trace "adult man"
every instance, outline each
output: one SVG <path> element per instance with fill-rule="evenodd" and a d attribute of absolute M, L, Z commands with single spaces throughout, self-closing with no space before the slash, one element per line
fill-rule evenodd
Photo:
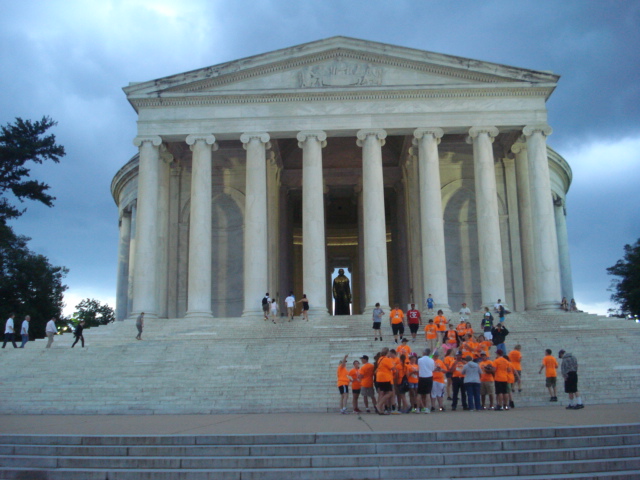
<path fill-rule="evenodd" d="M 84 320 L 79 323 L 74 332 L 75 340 L 71 347 L 72 349 L 78 341 L 81 340 L 81 345 L 83 349 L 84 347 L 84 340 L 83 333 L 85 322 Z"/>
<path fill-rule="evenodd" d="M 48 339 L 47 343 L 46 348 L 50 348 L 52 344 L 54 339 L 54 334 L 55 336 L 57 332 L 57 328 L 55 324 L 55 320 L 56 319 L 52 318 L 46 323 L 45 333 Z"/>
<path fill-rule="evenodd" d="M 411 305 L 411 309 L 407 311 L 407 316 L 409 328 L 414 342 L 416 341 L 417 332 L 421 324 L 421 315 L 419 311 L 415 308 L 415 304 L 413 302 Z"/>
<path fill-rule="evenodd" d="M 517 344 L 511 352 L 509 352 L 508 357 L 512 364 L 516 372 L 516 379 L 518 386 L 518 392 L 520 393 L 522 389 L 521 379 L 522 373 L 521 360 L 522 362 L 521 345 Z"/>
<path fill-rule="evenodd" d="M 289 318 L 289 322 L 293 320 L 294 316 L 295 298 L 292 290 L 289 295 L 285 298 L 285 302 L 287 310 L 287 315 Z"/>
<path fill-rule="evenodd" d="M 351 293 L 349 279 L 344 274 L 344 269 L 339 269 L 339 275 L 334 279 L 333 286 L 333 295 L 335 303 L 334 315 L 350 315 Z"/>
<path fill-rule="evenodd" d="M 453 394 L 452 407 L 453 412 L 457 409 L 458 399 L 459 394 L 461 397 L 461 402 L 464 410 L 468 410 L 467 397 L 466 389 L 464 383 L 464 374 L 462 371 L 464 367 L 465 363 L 462 357 L 462 352 L 457 352 L 454 362 L 448 371 L 453 374 L 452 375 Z"/>
<path fill-rule="evenodd" d="M 144 325 L 144 317 L 145 313 L 141 311 L 141 313 L 137 318 L 136 322 L 136 326 L 138 331 L 138 333 L 136 337 L 137 340 L 141 340 L 141 336 L 143 331 Z"/>
<path fill-rule="evenodd" d="M 428 347 L 423 351 L 423 356 L 418 361 L 419 372 L 417 394 L 421 401 L 421 412 L 428 414 L 430 411 L 432 405 L 431 398 L 431 394 L 433 386 L 433 372 L 435 368 L 435 361 L 430 357 L 431 351 Z"/>
<path fill-rule="evenodd" d="M 469 317 L 471 313 L 470 309 L 468 308 L 466 303 L 464 301 L 461 305 L 461 308 L 459 312 L 461 322 L 462 321 L 468 321 Z"/>
<path fill-rule="evenodd" d="M 267 321 L 269 317 L 269 311 L 271 303 L 271 300 L 269 296 L 269 295 L 268 291 L 263 298 L 262 301 L 262 308 L 265 322 L 266 321 Z"/>
<path fill-rule="evenodd" d="M 558 366 L 557 360 L 552 355 L 552 351 L 549 349 L 545 349 L 545 356 L 542 361 L 542 366 L 540 367 L 539 374 L 541 373 L 544 368 L 545 372 L 545 384 L 548 389 L 550 396 L 550 402 L 557 402 L 556 389 L 556 380 L 557 374 L 556 370 Z"/>
<path fill-rule="evenodd" d="M 495 380 L 496 404 L 497 402 L 496 410 L 509 410 L 508 401 L 508 379 L 509 369 L 512 368 L 510 363 L 507 359 L 503 350 L 499 349 L 496 352 L 496 358 L 494 362 L 495 374 L 494 376 Z"/>
<path fill-rule="evenodd" d="M 12 313 L 7 320 L 5 326 L 4 338 L 4 342 L 2 348 L 6 347 L 7 342 L 11 342 L 16 349 L 17 347 L 15 342 L 14 333 L 15 333 L 14 326 L 14 318 L 16 314 Z"/>
<path fill-rule="evenodd" d="M 21 330 L 21 335 L 22 343 L 20 348 L 24 348 L 25 344 L 29 341 L 29 329 L 30 317 L 28 314 L 23 321 L 22 323 Z"/>
<path fill-rule="evenodd" d="M 380 307 L 380 303 L 376 303 L 372 315 L 374 335 L 374 341 L 378 341 L 378 335 L 381 342 L 382 340 L 381 329 L 381 325 L 382 317 L 385 313 Z"/>
<path fill-rule="evenodd" d="M 492 328 L 491 331 L 492 341 L 495 346 L 499 349 L 506 353 L 506 349 L 505 342 L 506 337 L 509 333 L 508 329 L 500 322 L 497 326 Z M 486 339 L 486 333 L 485 336 Z"/>
<path fill-rule="evenodd" d="M 397 303 L 394 309 L 390 313 L 390 322 L 395 343 L 398 344 L 398 335 L 401 341 L 404 333 L 404 314 Z"/>
<path fill-rule="evenodd" d="M 369 357 L 366 355 L 361 356 L 362 364 L 359 371 L 359 375 L 361 386 L 361 395 L 363 399 L 365 407 L 367 413 L 370 413 L 368 399 L 372 399 L 372 407 L 377 411 L 376 405 L 375 392 L 373 386 L 374 365 L 368 361 Z"/>
<path fill-rule="evenodd" d="M 558 353 L 558 357 L 562 359 L 561 370 L 565 383 L 565 391 L 569 396 L 569 404 L 565 409 L 580 409 L 584 408 L 578 389 L 578 363 L 576 358 L 570 353 L 562 349 Z M 574 405 L 574 398 L 576 402 Z"/>
<path fill-rule="evenodd" d="M 480 361 L 479 365 L 481 370 L 480 384 L 480 390 L 482 409 L 487 409 L 485 405 L 485 401 L 487 394 L 489 397 L 489 410 L 494 410 L 494 398 L 495 392 L 494 375 L 495 369 L 494 364 L 484 351 L 480 353 Z"/>

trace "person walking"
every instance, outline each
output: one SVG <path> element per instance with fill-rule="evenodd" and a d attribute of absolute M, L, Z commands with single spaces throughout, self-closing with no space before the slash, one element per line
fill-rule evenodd
<path fill-rule="evenodd" d="M 289 295 L 285 299 L 285 303 L 287 310 L 287 315 L 290 323 L 293 320 L 294 316 L 294 308 L 296 303 L 293 291 L 291 291 Z"/>
<path fill-rule="evenodd" d="M 411 303 L 411 309 L 407 311 L 407 319 L 410 331 L 414 342 L 416 342 L 417 332 L 421 324 L 421 316 L 420 311 L 415 308 L 415 304 Z"/>
<path fill-rule="evenodd" d="M 377 341 L 379 336 L 379 340 L 382 341 L 381 328 L 382 317 L 385 313 L 380 307 L 380 303 L 376 303 L 372 315 L 374 335 L 374 341 Z"/>
<path fill-rule="evenodd" d="M 565 409 L 573 409 L 575 410 L 584 408 L 578 389 L 578 361 L 572 354 L 562 349 L 558 353 L 558 357 L 562 360 L 561 367 L 561 373 L 563 376 L 565 384 L 564 388 L 569 397 L 569 404 Z"/>
<path fill-rule="evenodd" d="M 309 320 L 308 316 L 309 306 L 309 302 L 307 298 L 306 294 L 303 294 L 302 299 L 296 303 L 302 303 L 302 317 L 307 321 Z"/>
<path fill-rule="evenodd" d="M 79 323 L 74 332 L 75 340 L 71 347 L 72 349 L 76 344 L 80 339 L 82 348 L 84 348 L 84 340 L 83 333 L 85 322 L 84 320 Z"/>
<path fill-rule="evenodd" d="M 27 315 L 23 321 L 22 323 L 21 330 L 21 335 L 22 343 L 20 347 L 18 348 L 24 348 L 25 344 L 29 341 L 29 329 L 30 319 L 31 319 L 29 315 Z"/>
<path fill-rule="evenodd" d="M 421 407 L 421 412 L 428 414 L 432 407 L 431 395 L 433 386 L 433 373 L 436 367 L 434 361 L 430 356 L 431 350 L 427 347 L 418 361 L 418 370 L 419 374 L 418 379 L 418 385 L 417 389 L 418 401 Z"/>
<path fill-rule="evenodd" d="M 276 301 L 276 299 L 272 299 L 270 308 L 271 314 L 271 318 L 273 323 L 276 324 L 276 319 L 278 315 L 278 305 Z"/>
<path fill-rule="evenodd" d="M 491 333 L 493 326 L 493 316 L 489 311 L 489 307 L 484 307 L 484 312 L 483 317 L 481 323 L 481 327 L 486 340 L 492 340 L 492 333 Z"/>
<path fill-rule="evenodd" d="M 374 365 L 369 362 L 369 358 L 366 354 L 361 357 L 362 363 L 358 373 L 361 386 L 361 395 L 363 399 L 365 407 L 367 413 L 370 413 L 369 403 L 368 400 L 371 399 L 371 405 L 377 412 L 375 393 L 373 382 L 374 372 Z"/>
<path fill-rule="evenodd" d="M 511 362 L 516 373 L 516 380 L 518 387 L 518 392 L 521 393 L 522 389 L 522 369 L 521 364 L 522 358 L 521 349 L 521 345 L 517 344 L 511 352 L 509 352 L 508 357 Z"/>
<path fill-rule="evenodd" d="M 497 323 L 499 324 L 491 329 L 491 334 L 492 338 L 491 339 L 496 348 L 501 350 L 506 353 L 507 352 L 505 344 L 505 340 L 507 335 L 509 335 L 509 330 L 501 323 Z M 486 339 L 486 331 L 484 334 Z"/>
<path fill-rule="evenodd" d="M 145 314 L 146 313 L 142 312 L 141 313 L 137 318 L 136 323 L 136 327 L 138 331 L 138 333 L 136 337 L 137 340 L 142 340 L 141 336 L 143 331 L 144 325 L 144 318 Z"/>
<path fill-rule="evenodd" d="M 539 374 L 542 373 L 543 368 L 545 371 L 545 386 L 547 387 L 550 397 L 550 402 L 557 402 L 556 384 L 557 376 L 557 372 L 558 364 L 556 358 L 552 354 L 552 350 L 546 348 L 545 352 L 545 356 L 542 361 L 542 366 L 540 367 Z"/>
<path fill-rule="evenodd" d="M 45 333 L 48 339 L 47 343 L 46 348 L 50 348 L 52 344 L 54 339 L 54 335 L 58 334 L 57 333 L 57 328 L 55 324 L 55 320 L 56 319 L 52 318 L 47 322 L 45 329 Z"/>
<path fill-rule="evenodd" d="M 12 313 L 7 320 L 5 324 L 4 341 L 2 348 L 5 348 L 7 343 L 10 342 L 13 344 L 14 348 L 18 348 L 17 347 L 14 336 L 15 332 L 14 325 L 14 320 L 15 314 Z"/>
<path fill-rule="evenodd" d="M 271 304 L 271 300 L 269 296 L 269 295 L 268 291 L 265 295 L 262 300 L 262 308 L 265 322 L 266 321 L 267 321 L 269 317 L 269 312 Z"/>
<path fill-rule="evenodd" d="M 447 328 L 448 320 L 444 315 L 443 310 L 438 310 L 437 314 L 434 318 L 434 323 L 437 325 L 439 334 L 439 341 L 444 344 L 444 339 Z"/>
<path fill-rule="evenodd" d="M 398 335 L 402 341 L 404 332 L 404 314 L 402 310 L 398 304 L 396 304 L 394 309 L 390 313 L 390 322 L 394 338 L 395 343 L 398 344 Z"/>

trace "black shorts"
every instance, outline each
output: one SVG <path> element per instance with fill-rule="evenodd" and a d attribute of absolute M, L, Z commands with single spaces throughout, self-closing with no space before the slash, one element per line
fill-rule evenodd
<path fill-rule="evenodd" d="M 403 323 L 400 323 L 396 324 L 392 324 L 392 329 L 393 335 L 403 334 L 404 332 L 404 327 Z"/>
<path fill-rule="evenodd" d="M 567 377 L 565 380 L 564 387 L 565 393 L 570 393 L 572 394 L 578 392 L 578 377 L 577 372 L 568 372 Z"/>
<path fill-rule="evenodd" d="M 433 377 L 419 377 L 418 382 L 417 393 L 421 395 L 428 395 L 431 393 L 433 384 Z"/>
<path fill-rule="evenodd" d="M 378 382 L 378 390 L 381 392 L 389 392 L 393 390 L 391 382 Z"/>
<path fill-rule="evenodd" d="M 373 329 L 376 330 L 380 330 L 381 326 L 381 322 L 373 322 Z"/>
<path fill-rule="evenodd" d="M 506 394 L 508 393 L 507 388 L 507 382 L 494 381 L 495 389 L 495 393 L 498 394 Z"/>
<path fill-rule="evenodd" d="M 338 386 L 338 387 L 340 394 L 344 394 L 349 392 L 349 387 L 345 385 L 346 386 Z"/>
<path fill-rule="evenodd" d="M 411 333 L 413 334 L 417 333 L 419 326 L 419 324 L 409 324 L 409 328 Z"/>

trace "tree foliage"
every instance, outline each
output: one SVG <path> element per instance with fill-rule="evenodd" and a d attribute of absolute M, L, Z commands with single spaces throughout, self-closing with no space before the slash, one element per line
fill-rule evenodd
<path fill-rule="evenodd" d="M 611 300 L 618 304 L 622 313 L 627 314 L 640 314 L 640 239 L 638 239 L 635 244 L 631 245 L 628 244 L 624 246 L 624 257 L 611 267 L 607 268 L 608 274 L 621 278 L 613 280 L 612 285 L 613 295 L 612 293 Z"/>
<path fill-rule="evenodd" d="M 107 324 L 115 320 L 115 313 L 113 308 L 106 304 L 102 305 L 98 300 L 88 298 L 83 300 L 75 307 L 76 309 L 72 317 L 73 323 L 77 325 L 80 321 L 85 321 L 85 327 L 93 327 Z"/>
<path fill-rule="evenodd" d="M 15 123 L 0 127 L 0 222 L 6 224 L 7 220 L 21 216 L 25 210 L 18 209 L 7 197 L 7 193 L 11 193 L 14 198 L 22 202 L 26 199 L 37 201 L 51 207 L 55 198 L 47 193 L 50 187 L 45 183 L 29 178 L 30 171 L 26 164 L 31 161 L 40 164 L 47 160 L 58 162 L 65 154 L 64 147 L 57 144 L 54 134 L 46 135 L 47 130 L 57 123 L 45 116 L 39 121 L 33 122 L 16 118 Z"/>

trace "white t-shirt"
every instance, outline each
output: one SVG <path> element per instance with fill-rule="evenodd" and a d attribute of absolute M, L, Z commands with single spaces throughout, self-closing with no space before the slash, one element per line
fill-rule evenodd
<path fill-rule="evenodd" d="M 295 298 L 293 295 L 289 295 L 291 296 L 286 297 L 285 302 L 287 307 L 289 308 L 293 308 L 295 305 Z"/>
<path fill-rule="evenodd" d="M 5 334 L 7 334 L 14 333 L 14 322 L 12 318 L 10 318 L 6 321 L 5 330 Z"/>
<path fill-rule="evenodd" d="M 29 328 L 29 322 L 26 320 L 22 321 L 21 334 L 28 334 Z"/>
<path fill-rule="evenodd" d="M 467 320 L 469 315 L 472 313 L 468 307 L 463 307 L 465 308 L 461 308 L 459 312 L 461 319 Z"/>
<path fill-rule="evenodd" d="M 53 320 L 51 320 L 47 322 L 45 331 L 47 332 L 54 333 L 54 334 L 57 333 L 57 329 Z"/>
<path fill-rule="evenodd" d="M 433 376 L 433 372 L 435 368 L 435 363 L 433 359 L 427 356 L 423 356 L 418 359 L 419 373 L 419 378 L 429 378 Z"/>

